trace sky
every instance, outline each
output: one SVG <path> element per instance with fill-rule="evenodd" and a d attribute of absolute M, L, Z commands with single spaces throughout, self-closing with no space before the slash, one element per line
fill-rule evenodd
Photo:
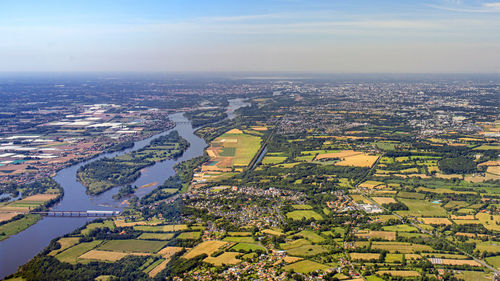
<path fill-rule="evenodd" d="M 67 0 L 63 1 L 49 0 L 0 0 L 0 72 L 45 71 L 149 71 L 172 72 L 292 72 L 315 73 L 500 73 L 500 0 L 479 1 L 471 0 L 372 1 L 346 0 L 267 0 L 196 1 L 184 0 Z"/>

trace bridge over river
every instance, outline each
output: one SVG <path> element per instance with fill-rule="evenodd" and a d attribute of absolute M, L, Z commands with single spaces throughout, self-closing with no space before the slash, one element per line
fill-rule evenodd
<path fill-rule="evenodd" d="M 49 211 L 31 212 L 29 213 L 35 214 L 39 214 L 44 216 L 57 217 L 108 217 L 119 216 L 121 213 L 121 211 L 115 211 L 95 210 L 88 210 L 84 211 Z"/>

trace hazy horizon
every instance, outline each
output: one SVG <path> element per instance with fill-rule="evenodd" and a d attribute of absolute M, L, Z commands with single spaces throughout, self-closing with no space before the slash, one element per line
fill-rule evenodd
<path fill-rule="evenodd" d="M 480 73 L 500 73 L 500 2 L 435 0 L 415 3 L 411 1 L 352 1 L 346 2 L 287 0 L 241 2 L 235 1 L 149 1 L 145 2 L 127 1 L 7 1 L 0 2 L 0 72 L 139 72 L 214 73 L 234 72 L 267 73 L 371 74 Z"/>

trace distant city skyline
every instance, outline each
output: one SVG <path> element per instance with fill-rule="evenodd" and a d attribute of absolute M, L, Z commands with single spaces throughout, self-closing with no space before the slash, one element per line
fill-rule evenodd
<path fill-rule="evenodd" d="M 267 72 L 366 73 L 500 73 L 500 2 L 488 1 L 433 0 L 429 1 L 333 1 L 301 0 L 247 1 L 132 1 L 53 1 L 1 0 L 0 5 L 0 71 L 143 71 L 220 72 L 230 71 Z"/>

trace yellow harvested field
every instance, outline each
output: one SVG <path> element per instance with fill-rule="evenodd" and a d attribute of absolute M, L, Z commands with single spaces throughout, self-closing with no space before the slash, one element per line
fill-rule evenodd
<path fill-rule="evenodd" d="M 147 256 L 151 254 L 147 253 L 127 253 L 119 252 L 107 251 L 95 250 L 91 250 L 78 257 L 80 259 L 100 260 L 109 261 L 116 261 L 128 255 L 130 255 Z"/>
<path fill-rule="evenodd" d="M 379 156 L 372 156 L 365 153 L 361 154 L 363 155 L 357 155 L 349 157 L 343 158 L 343 160 L 334 164 L 337 166 L 345 166 L 366 167 L 372 167 L 375 163 L 378 160 Z"/>
<path fill-rule="evenodd" d="M 416 271 L 412 271 L 408 270 L 409 271 L 399 270 L 383 270 L 379 271 L 376 271 L 377 275 L 381 275 L 388 274 L 392 276 L 411 277 L 419 277 L 420 275 L 421 274 Z"/>
<path fill-rule="evenodd" d="M 344 158 L 359 155 L 365 154 L 363 152 L 351 150 L 345 150 L 340 152 L 330 153 L 318 154 L 315 159 L 316 160 L 326 159 L 331 158 Z"/>
<path fill-rule="evenodd" d="M 460 236 L 470 237 L 473 238 L 477 236 L 478 237 L 486 237 L 489 235 L 483 234 L 473 233 L 457 232 L 456 231 L 455 235 Z"/>
<path fill-rule="evenodd" d="M 48 201 L 56 198 L 60 195 L 58 194 L 37 194 L 25 198 L 19 201 L 20 202 L 25 202 L 38 201 L 36 202 L 43 201 Z"/>
<path fill-rule="evenodd" d="M 173 232 L 186 230 L 188 229 L 187 225 L 183 224 L 178 224 L 180 225 L 166 225 L 163 227 L 163 231 L 168 232 Z"/>
<path fill-rule="evenodd" d="M 354 235 L 358 237 L 363 237 L 368 239 L 371 238 L 377 238 L 392 241 L 396 240 L 396 232 L 388 231 L 371 231 L 367 232 L 359 232 Z"/>
<path fill-rule="evenodd" d="M 387 204 L 396 203 L 396 200 L 394 198 L 390 197 L 372 197 L 372 199 L 376 202 L 381 205 L 383 204 Z"/>
<path fill-rule="evenodd" d="M 473 260 L 453 259 L 447 259 L 433 258 L 429 258 L 429 261 L 434 264 L 454 265 L 464 265 L 481 267 L 482 265 L 479 263 Z"/>
<path fill-rule="evenodd" d="M 240 263 L 242 260 L 235 258 L 243 254 L 236 252 L 225 252 L 220 255 L 216 257 L 210 257 L 210 256 L 204 259 L 205 262 L 212 264 L 216 266 L 228 265 L 232 265 Z"/>
<path fill-rule="evenodd" d="M 156 253 L 166 258 L 169 258 L 176 253 L 181 251 L 184 248 L 180 247 L 173 247 L 167 246 Z"/>
<path fill-rule="evenodd" d="M 422 258 L 423 257 L 419 254 L 406 254 L 404 255 L 405 259 L 413 260 L 417 260 Z"/>
<path fill-rule="evenodd" d="M 201 243 L 196 246 L 191 250 L 185 254 L 184 255 L 183 257 L 187 259 L 193 258 L 199 255 L 204 254 L 210 255 L 215 252 L 220 248 L 229 244 L 228 242 L 214 240 L 212 241 L 205 241 Z"/>
<path fill-rule="evenodd" d="M 0 207 L 0 211 L 3 213 L 10 212 L 27 212 L 29 211 L 29 207 L 19 206 L 14 206 L 6 205 L 8 206 L 4 206 Z M 20 202 L 19 200 L 18 202 Z"/>
<path fill-rule="evenodd" d="M 350 256 L 352 260 L 367 260 L 365 261 L 372 260 L 376 259 L 375 260 L 379 259 L 380 255 L 379 253 L 350 253 Z"/>
<path fill-rule="evenodd" d="M 213 158 L 217 157 L 217 155 L 213 149 L 208 148 L 207 150 L 206 148 L 207 153 L 209 157 Z"/>
<path fill-rule="evenodd" d="M 284 233 L 283 232 L 270 229 L 266 229 L 261 232 L 272 235 L 279 236 L 284 235 Z"/>
<path fill-rule="evenodd" d="M 251 127 L 253 130 L 260 131 L 267 131 L 268 129 L 267 127 L 259 126 L 253 126 Z"/>
<path fill-rule="evenodd" d="M 451 216 L 452 220 L 475 220 L 475 219 L 474 215 L 467 215 L 459 216 L 453 215 Z"/>
<path fill-rule="evenodd" d="M 167 265 L 170 260 L 171 259 L 166 259 L 148 273 L 148 275 L 152 278 L 153 278 L 160 272 L 165 269 Z"/>
<path fill-rule="evenodd" d="M 496 231 L 500 231 L 500 215 L 492 215 L 485 213 L 479 213 L 475 215 L 477 216 L 476 217 L 486 229 Z"/>
<path fill-rule="evenodd" d="M 6 221 L 9 220 L 17 215 L 17 213 L 13 212 L 0 212 L 0 222 Z"/>
<path fill-rule="evenodd" d="M 500 160 L 496 160 L 498 161 L 489 161 L 481 163 L 477 165 L 478 167 L 485 166 L 500 166 Z"/>
<path fill-rule="evenodd" d="M 78 237 L 63 237 L 57 240 L 57 242 L 62 246 L 58 249 L 54 250 L 49 253 L 49 255 L 54 256 L 58 253 L 78 243 L 80 238 Z"/>
<path fill-rule="evenodd" d="M 352 201 L 358 202 L 362 202 L 366 204 L 371 204 L 372 202 L 367 198 L 362 195 L 354 194 L 350 195 L 350 197 L 354 200 Z"/>
<path fill-rule="evenodd" d="M 394 252 L 398 251 L 400 253 L 413 253 L 419 251 L 432 251 L 431 247 L 427 245 L 418 244 L 414 244 L 402 242 L 392 242 L 374 241 L 372 244 L 372 249 L 386 250 L 390 252 Z M 365 241 L 358 241 L 354 243 L 358 247 L 367 246 L 369 242 Z"/>
<path fill-rule="evenodd" d="M 284 257 L 283 260 L 286 261 L 284 262 L 288 264 L 296 262 L 301 260 L 304 258 L 289 256 Z"/>
<path fill-rule="evenodd" d="M 424 224 L 435 225 L 451 225 L 452 223 L 449 219 L 445 218 L 421 218 Z"/>
<path fill-rule="evenodd" d="M 243 134 L 243 132 L 241 130 L 237 129 L 233 129 L 229 131 L 228 130 L 227 134 Z"/>

